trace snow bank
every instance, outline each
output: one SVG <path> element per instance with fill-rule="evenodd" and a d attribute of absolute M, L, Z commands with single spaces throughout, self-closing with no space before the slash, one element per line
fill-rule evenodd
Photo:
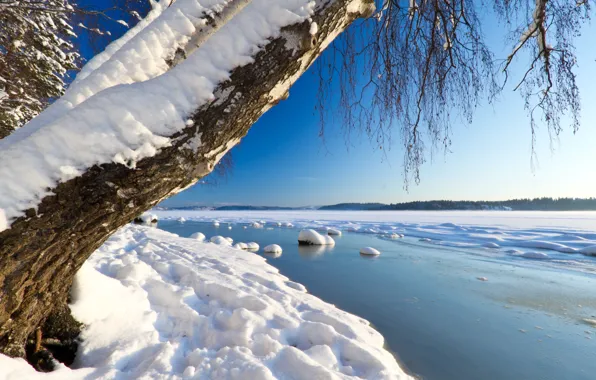
<path fill-rule="evenodd" d="M 0 379 L 90 379 L 99 378 L 128 380 L 143 378 L 179 379 L 195 376 L 202 379 L 345 379 L 354 378 L 387 379 L 410 379 L 399 367 L 393 356 L 383 349 L 384 339 L 365 320 L 338 309 L 307 293 L 302 285 L 290 281 L 258 255 L 250 255 L 229 247 L 206 244 L 147 227 L 130 225 L 123 228 L 94 253 L 75 278 L 72 309 L 74 316 L 85 324 L 76 364 L 79 369 L 60 368 L 58 372 L 46 374 L 36 373 L 21 359 L 13 359 L 0 355 Z"/>
<path fill-rule="evenodd" d="M 275 244 L 270 244 L 272 245 L 269 245 L 264 248 L 264 252 L 267 253 L 280 254 L 282 253 L 282 249 L 279 245 Z"/>
<path fill-rule="evenodd" d="M 334 245 L 335 241 L 330 236 L 326 235 L 320 235 L 317 231 L 310 229 L 305 229 L 300 231 L 298 239 L 299 244 L 314 245 Z"/>
<path fill-rule="evenodd" d="M 380 252 L 374 248 L 370 247 L 365 247 L 360 249 L 360 254 L 367 255 L 373 255 L 375 256 L 380 255 Z"/>

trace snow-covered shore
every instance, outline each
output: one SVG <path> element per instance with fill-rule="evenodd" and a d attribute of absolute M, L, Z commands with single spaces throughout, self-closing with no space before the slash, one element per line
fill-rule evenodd
<path fill-rule="evenodd" d="M 208 222 L 213 220 L 236 223 L 250 223 L 256 221 L 263 223 L 291 223 L 297 227 L 315 229 L 330 227 L 340 230 L 358 233 L 372 234 L 388 237 L 396 233 L 421 239 L 430 244 L 462 248 L 483 248 L 512 250 L 512 248 L 533 251 L 540 249 L 561 253 L 596 256 L 596 212 L 514 212 L 492 211 L 448 211 L 444 212 L 400 211 L 265 211 L 173 211 L 154 211 L 162 219 L 175 219 L 182 216 L 188 220 Z"/>
<path fill-rule="evenodd" d="M 345 312 L 309 294 L 303 286 L 284 277 L 257 254 L 182 237 L 150 227 L 129 225 L 120 230 L 95 252 L 77 275 L 73 289 L 72 315 L 85 324 L 74 370 L 64 367 L 50 374 L 38 374 L 21 359 L 13 359 L 0 355 L 0 379 L 92 379 L 103 378 L 134 379 L 145 378 L 260 379 L 290 378 L 295 379 L 344 379 L 352 377 L 382 379 L 409 379 L 389 352 L 383 349 L 384 338 L 363 319 Z"/>

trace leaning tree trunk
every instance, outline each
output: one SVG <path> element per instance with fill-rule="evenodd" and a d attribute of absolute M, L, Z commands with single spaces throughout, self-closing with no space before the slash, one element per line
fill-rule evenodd
<path fill-rule="evenodd" d="M 229 80 L 220 84 L 215 93 L 219 99 L 197 109 L 192 118 L 195 123 L 172 137 L 173 145 L 162 149 L 157 155 L 140 160 L 134 169 L 120 164 L 112 163 L 92 167 L 80 176 L 58 185 L 40 203 L 37 210 L 29 209 L 24 216 L 14 220 L 10 228 L 0 233 L 0 352 L 13 356 L 23 356 L 25 340 L 47 317 L 56 305 L 64 305 L 75 274 L 88 257 L 116 230 L 163 199 L 186 188 L 211 172 L 220 158 L 243 137 L 258 118 L 287 94 L 287 89 L 308 67 L 328 44 L 355 19 L 370 11 L 371 0 L 321 0 L 311 20 L 319 24 L 316 38 L 311 35 L 309 21 L 282 29 L 281 37 L 271 40 L 254 58 L 254 62 L 234 69 Z M 191 149 L 198 130 L 201 134 L 199 151 Z"/>

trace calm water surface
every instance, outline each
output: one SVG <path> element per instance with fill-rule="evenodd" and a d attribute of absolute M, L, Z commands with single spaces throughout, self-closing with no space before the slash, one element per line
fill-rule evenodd
<path fill-rule="evenodd" d="M 412 238 L 391 241 L 368 235 L 348 233 L 336 238 L 336 246 L 331 248 L 297 246 L 298 230 L 285 228 L 256 229 L 233 223 L 230 230 L 223 222 L 218 229 L 209 223 L 160 221 L 158 227 L 187 238 L 194 232 L 203 232 L 208 238 L 215 235 L 229 236 L 236 242 L 256 241 L 262 247 L 275 242 L 283 247 L 283 256 L 266 260 L 289 278 L 305 285 L 309 292 L 338 307 L 369 320 L 384 336 L 388 347 L 408 371 L 428 380 L 490 380 L 503 379 L 572 380 L 596 380 L 596 328 L 585 323 L 583 318 L 596 319 L 596 275 L 549 266 L 534 260 L 491 257 L 487 250 L 459 250 L 425 245 Z M 362 257 L 358 252 L 363 246 L 373 246 L 383 253 L 375 258 Z M 477 277 L 486 277 L 489 281 L 479 281 Z"/>

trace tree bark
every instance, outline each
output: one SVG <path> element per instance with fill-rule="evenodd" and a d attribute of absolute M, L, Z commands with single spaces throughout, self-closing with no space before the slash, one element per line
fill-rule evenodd
<path fill-rule="evenodd" d="M 256 56 L 252 64 L 236 68 L 227 82 L 221 83 L 215 93 L 217 100 L 197 109 L 193 116 L 194 124 L 174 136 L 172 146 L 163 149 L 155 156 L 139 161 L 134 169 L 113 163 L 92 167 L 81 176 L 60 184 L 52 190 L 53 194 L 44 198 L 37 210 L 28 209 L 25 216 L 14 221 L 9 229 L 0 233 L 0 352 L 12 356 L 23 356 L 26 338 L 41 325 L 55 307 L 65 303 L 75 274 L 88 257 L 116 230 L 163 199 L 188 187 L 212 171 L 218 160 L 242 138 L 257 119 L 287 94 L 287 89 L 307 69 L 326 46 L 354 20 L 370 11 L 371 1 L 325 0 L 319 2 L 312 18 L 318 25 L 317 36 L 310 35 L 310 23 L 306 22 L 284 28 L 280 37 L 270 41 Z M 200 131 L 201 147 L 193 150 L 193 142 Z"/>

